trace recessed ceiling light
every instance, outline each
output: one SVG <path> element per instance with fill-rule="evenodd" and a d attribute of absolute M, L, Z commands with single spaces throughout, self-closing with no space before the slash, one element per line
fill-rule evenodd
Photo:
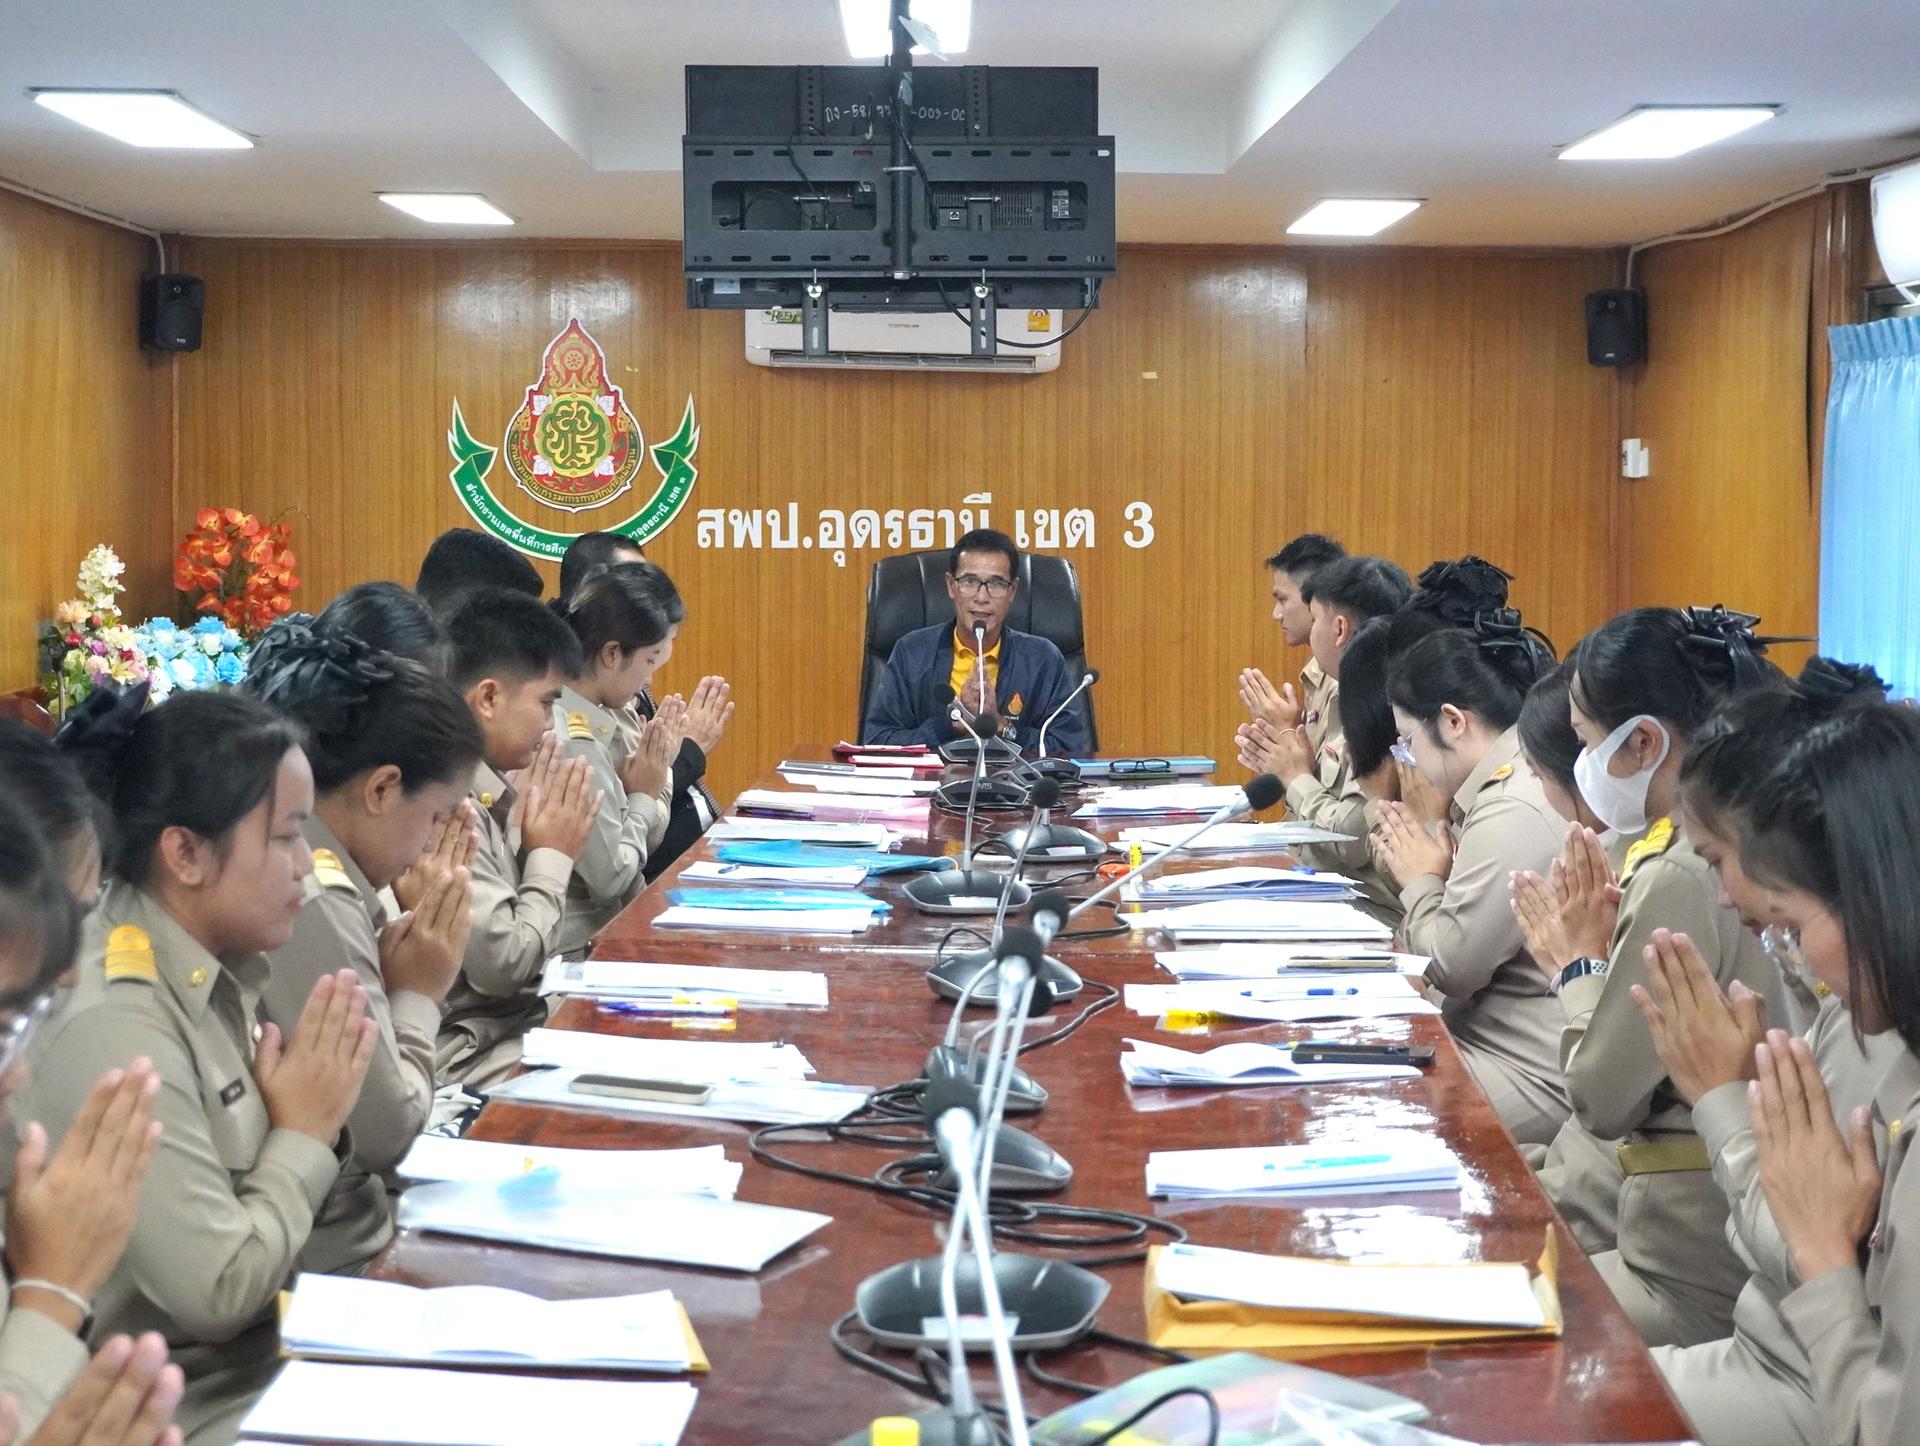
<path fill-rule="evenodd" d="M 380 200 L 421 220 L 434 224 L 504 226 L 515 224 L 512 219 L 481 196 L 473 193 L 383 193 L 377 193 Z"/>
<path fill-rule="evenodd" d="M 1321 200 L 1287 228 L 1288 234 L 1356 236 L 1374 235 L 1417 209 L 1423 201 L 1412 199 L 1345 199 L 1331 198 Z"/>
<path fill-rule="evenodd" d="M 839 0 L 842 24 L 849 52 L 855 58 L 875 58 L 889 55 L 891 51 L 890 25 L 891 0 Z M 943 54 L 952 55 L 966 51 L 970 38 L 972 0 L 911 0 L 908 13 L 915 20 L 931 28 L 937 37 Z M 925 47 L 915 45 L 913 54 L 926 54 Z"/>
<path fill-rule="evenodd" d="M 1775 116 L 1781 108 L 1775 105 L 1709 106 L 1677 106 L 1653 105 L 1637 107 L 1618 121 L 1560 150 L 1560 160 L 1671 159 L 1738 133 Z"/>
<path fill-rule="evenodd" d="M 128 144 L 145 148 L 238 149 L 253 147 L 253 139 L 196 109 L 171 91 L 37 89 L 29 93 L 37 103 L 68 118 Z"/>

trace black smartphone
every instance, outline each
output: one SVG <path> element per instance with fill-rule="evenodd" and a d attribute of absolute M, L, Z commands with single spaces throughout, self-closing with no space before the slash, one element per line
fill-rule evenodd
<path fill-rule="evenodd" d="M 1291 1058 L 1297 1064 L 1394 1064 L 1427 1067 L 1432 1065 L 1436 1054 L 1433 1046 L 1421 1045 L 1380 1044 L 1376 1045 L 1333 1041 L 1306 1041 L 1292 1047 Z"/>

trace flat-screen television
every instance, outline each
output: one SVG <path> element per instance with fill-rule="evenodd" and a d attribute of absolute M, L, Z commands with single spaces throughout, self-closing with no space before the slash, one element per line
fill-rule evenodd
<path fill-rule="evenodd" d="M 686 70 L 683 261 L 690 307 L 737 309 L 804 305 L 810 285 L 824 285 L 830 306 L 846 310 L 965 310 L 972 285 L 985 277 L 1000 308 L 1088 308 L 1097 305 L 1100 281 L 1114 271 L 1114 157 L 1112 137 L 1098 134 L 1098 72 L 1094 67 L 915 67 L 910 74 L 910 114 L 904 124 L 906 165 L 895 171 L 894 73 L 884 66 L 689 66 Z"/>

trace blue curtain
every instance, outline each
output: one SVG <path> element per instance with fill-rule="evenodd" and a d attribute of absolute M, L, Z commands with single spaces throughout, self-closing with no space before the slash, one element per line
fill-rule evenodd
<path fill-rule="evenodd" d="M 1898 317 L 1871 323 L 1829 328 L 1833 365 L 1828 409 L 1822 505 L 1821 579 L 1819 593 L 1821 651 L 1843 661 L 1873 664 L 1898 697 L 1920 697 L 1920 317 Z"/>

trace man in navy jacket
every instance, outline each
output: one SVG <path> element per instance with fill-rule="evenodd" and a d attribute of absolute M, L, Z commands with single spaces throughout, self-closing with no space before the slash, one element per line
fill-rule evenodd
<path fill-rule="evenodd" d="M 979 529 L 963 536 L 953 550 L 945 583 L 957 620 L 909 632 L 898 641 L 875 688 L 862 729 L 863 743 L 937 745 L 975 731 L 975 721 L 1026 751 L 1038 748 L 1040 728 L 1077 686 L 1059 649 L 1046 638 L 1005 628 L 1017 585 L 1019 555 L 1010 537 L 993 529 Z M 1084 693 L 1053 721 L 1047 735 L 1048 754 L 1059 757 L 1086 756 L 1092 736 Z M 985 636 L 976 647 L 976 629 Z"/>

